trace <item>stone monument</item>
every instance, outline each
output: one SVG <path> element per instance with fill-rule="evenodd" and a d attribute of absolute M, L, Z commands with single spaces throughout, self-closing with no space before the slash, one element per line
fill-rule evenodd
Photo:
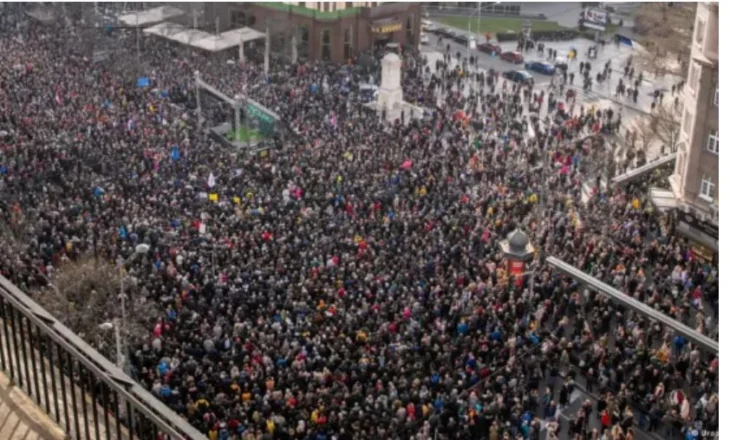
<path fill-rule="evenodd" d="M 388 114 L 397 108 L 399 109 L 403 99 L 403 92 L 401 84 L 401 71 L 402 61 L 398 55 L 394 53 L 389 53 L 382 58 L 381 63 L 381 84 L 378 90 L 378 108 L 381 113 L 384 109 Z"/>

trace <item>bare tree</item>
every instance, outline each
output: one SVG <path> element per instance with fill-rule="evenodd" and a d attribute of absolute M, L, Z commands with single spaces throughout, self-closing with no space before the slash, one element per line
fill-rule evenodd
<path fill-rule="evenodd" d="M 681 108 L 677 105 L 671 104 L 667 106 L 659 105 L 651 116 L 651 124 L 658 140 L 661 141 L 663 146 L 668 146 L 671 152 L 675 152 L 680 133 L 681 125 Z"/>
<path fill-rule="evenodd" d="M 634 123 L 634 130 L 637 136 L 637 143 L 636 147 L 638 150 L 642 150 L 646 153 L 650 145 L 658 138 L 655 128 L 653 114 L 639 118 L 637 118 Z"/>
<path fill-rule="evenodd" d="M 689 60 L 691 48 L 690 41 L 691 41 L 696 9 L 696 3 L 644 3 L 636 9 L 634 31 L 640 36 L 639 41 L 646 50 L 637 57 L 637 65 L 641 70 L 645 70 L 659 76 L 667 73 L 672 74 L 683 75 L 686 69 L 683 68 Z"/>
<path fill-rule="evenodd" d="M 89 343 L 99 346 L 114 347 L 113 333 L 98 332 L 100 325 L 106 322 L 111 322 L 119 318 L 119 302 L 121 275 L 119 269 L 109 262 L 99 261 L 92 257 L 84 256 L 74 261 L 70 261 L 60 266 L 57 272 L 49 281 L 48 288 L 32 293 L 36 301 L 65 325 Z M 131 347 L 148 340 L 150 331 L 159 315 L 159 309 L 153 303 L 145 302 L 144 307 L 137 306 L 128 312 L 123 335 Z M 135 283 L 130 282 L 124 290 L 131 296 L 130 307 L 140 297 L 134 293 Z M 112 352 L 106 354 L 111 358 Z"/>

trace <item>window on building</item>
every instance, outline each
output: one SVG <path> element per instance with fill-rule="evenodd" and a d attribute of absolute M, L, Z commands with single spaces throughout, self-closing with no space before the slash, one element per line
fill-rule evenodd
<path fill-rule="evenodd" d="M 326 12 L 330 12 L 331 10 L 332 3 L 328 2 L 325 2 L 324 5 L 324 11 Z"/>
<path fill-rule="evenodd" d="M 706 25 L 704 20 L 699 20 L 698 18 L 695 33 L 695 43 L 701 46 L 702 45 L 704 40 L 705 30 Z"/>
<path fill-rule="evenodd" d="M 688 81 L 689 87 L 694 95 L 698 91 L 698 87 L 700 74 L 700 66 L 691 61 Z"/>
<path fill-rule="evenodd" d="M 707 147 L 708 150 L 716 154 L 719 154 L 719 133 L 717 130 L 711 129 L 708 136 Z"/>
<path fill-rule="evenodd" d="M 301 26 L 300 31 L 299 38 L 297 43 L 298 43 L 299 56 L 305 58 L 309 58 L 310 43 L 309 40 L 309 29 L 305 26 Z"/>
<path fill-rule="evenodd" d="M 353 42 L 353 30 L 352 26 L 348 26 L 345 30 L 343 39 L 344 45 L 344 56 L 346 60 L 352 57 L 353 55 L 352 40 Z"/>
<path fill-rule="evenodd" d="M 690 136 L 691 132 L 692 116 L 693 116 L 689 110 L 685 109 L 684 117 L 683 119 L 682 130 L 685 135 Z"/>
<path fill-rule="evenodd" d="M 702 178 L 699 197 L 703 199 L 710 202 L 714 201 L 714 195 L 715 185 L 712 181 L 710 176 L 705 175 Z"/>
<path fill-rule="evenodd" d="M 301 7 L 306 7 L 306 2 L 298 2 L 298 6 Z"/>
<path fill-rule="evenodd" d="M 719 86 L 717 86 L 716 89 L 714 97 L 714 104 L 717 106 L 719 106 Z"/>
<path fill-rule="evenodd" d="M 230 14 L 231 18 L 230 19 L 232 27 L 247 27 L 247 18 L 245 12 L 233 10 Z"/>
<path fill-rule="evenodd" d="M 414 19 L 413 14 L 412 14 L 407 17 L 406 22 L 406 29 L 407 41 L 409 45 L 413 45 L 414 43 L 414 32 L 413 25 Z"/>
<path fill-rule="evenodd" d="M 324 29 L 321 33 L 321 59 L 325 61 L 331 61 L 331 39 L 330 30 Z"/>

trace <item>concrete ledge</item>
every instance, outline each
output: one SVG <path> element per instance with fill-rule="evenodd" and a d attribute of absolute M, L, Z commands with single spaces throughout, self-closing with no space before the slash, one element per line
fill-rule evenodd
<path fill-rule="evenodd" d="M 0 439 L 7 440 L 23 439 L 28 440 L 40 439 L 47 440 L 65 440 L 69 438 L 65 432 L 40 408 L 21 390 L 13 385 L 10 380 L 5 374 L 0 372 Z"/>

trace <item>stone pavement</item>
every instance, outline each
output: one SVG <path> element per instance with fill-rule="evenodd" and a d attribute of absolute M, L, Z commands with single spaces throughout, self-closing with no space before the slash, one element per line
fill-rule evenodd
<path fill-rule="evenodd" d="M 649 111 L 652 99 L 650 95 L 655 89 L 670 89 L 672 85 L 679 82 L 680 78 L 669 75 L 657 78 L 645 72 L 645 77 L 640 87 L 638 104 L 614 96 L 617 83 L 623 75 L 623 67 L 631 55 L 637 57 L 640 50 L 624 45 L 617 45 L 612 42 L 599 49 L 595 59 L 587 59 L 586 55 L 589 47 L 593 46 L 595 42 L 582 38 L 569 41 L 545 42 L 546 48 L 556 49 L 559 55 L 567 54 L 568 50 L 575 49 L 578 57 L 569 64 L 569 72 L 575 73 L 574 89 L 579 92 L 579 98 L 587 103 L 603 99 L 612 101 L 617 105 L 624 106 L 624 120 Z M 439 46 L 437 36 L 431 34 L 429 44 L 422 47 L 423 53 L 428 57 L 428 53 L 445 53 L 449 44 L 452 57 L 458 52 L 467 57 L 469 53 L 477 58 L 478 67 L 486 70 L 493 69 L 499 72 L 523 68 L 500 60 L 498 56 L 492 56 L 475 50 L 469 51 L 467 47 L 445 38 Z M 601 85 L 594 83 L 593 90 L 584 94 L 582 90 L 582 80 L 578 75 L 580 61 L 591 63 L 593 76 L 604 68 L 605 63 L 610 60 L 613 72 L 610 80 Z M 551 77 L 531 72 L 535 78 L 538 91 L 541 84 L 548 85 Z M 545 56 L 538 55 L 534 50 L 524 54 L 526 61 L 544 60 Z M 517 50 L 517 42 L 499 43 L 503 51 Z M 437 26 L 451 29 L 460 34 L 468 34 L 460 29 L 439 24 Z M 483 36 L 473 35 L 483 42 Z M 666 92 L 665 101 L 670 97 Z"/>
<path fill-rule="evenodd" d="M 64 431 L 57 425 L 23 392 L 11 383 L 10 379 L 4 374 L 0 372 L 0 439 L 7 440 L 61 440 L 66 438 Z"/>
<path fill-rule="evenodd" d="M 93 438 L 102 438 L 110 440 L 130 439 L 128 429 L 120 424 L 120 433 L 115 432 L 116 421 L 114 414 L 106 413 L 100 402 L 93 402 L 92 397 L 89 393 L 83 393 L 77 383 L 72 394 L 68 376 L 58 368 L 57 361 L 52 367 L 47 358 L 42 356 L 37 350 L 33 350 L 25 340 L 26 349 L 21 351 L 20 357 L 3 342 L 13 338 L 12 331 L 5 335 L 5 325 L 0 325 L 0 349 L 7 367 L 12 362 L 16 374 L 21 373 L 23 380 L 22 387 L 17 381 L 10 387 L 9 372 L 0 370 L 0 403 L 7 406 L 16 416 L 5 415 L 4 406 L 0 406 L 0 440 L 15 438 L 7 436 L 1 424 L 7 421 L 22 425 L 26 424 L 33 429 L 40 429 L 38 438 L 50 440 L 73 438 L 85 438 L 87 432 Z M 17 410 L 18 406 L 12 406 L 12 401 L 25 403 L 24 410 L 33 415 L 22 419 Z M 73 413 L 78 414 L 79 427 L 74 422 Z M 109 425 L 112 429 L 107 430 L 104 425 L 105 420 L 109 420 Z M 36 363 L 29 362 L 32 353 Z M 50 402 L 41 397 L 47 393 Z M 35 421 L 36 425 L 29 424 L 28 420 Z M 60 430 L 61 436 L 54 436 Z M 29 397 L 28 387 L 33 397 Z M 68 397 L 64 405 L 64 396 Z M 55 386 L 55 403 L 53 392 Z M 76 407 L 73 400 L 75 394 Z M 110 410 L 113 403 L 109 402 Z M 56 353 L 54 361 L 58 359 Z M 124 412 L 123 406 L 120 415 Z"/>

